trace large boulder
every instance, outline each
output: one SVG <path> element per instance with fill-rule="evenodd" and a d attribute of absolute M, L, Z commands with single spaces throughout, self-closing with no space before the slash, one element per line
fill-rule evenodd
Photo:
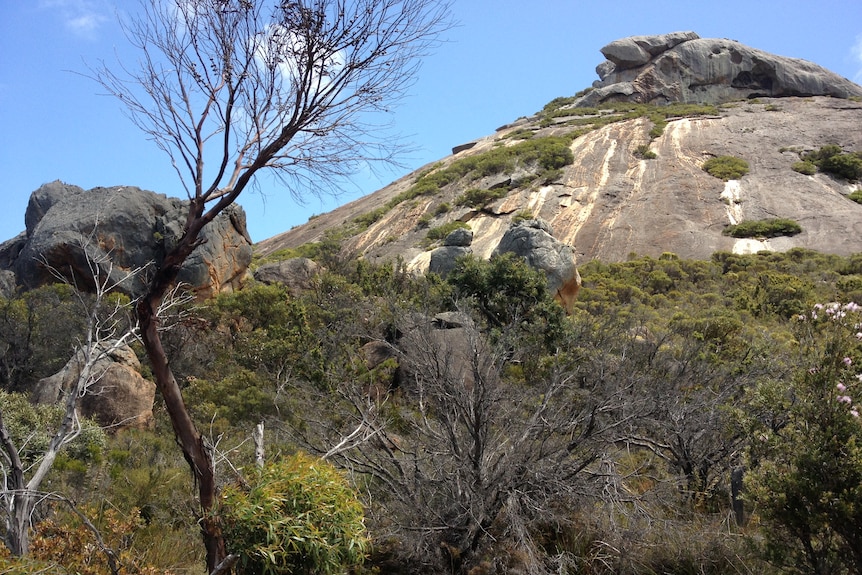
<path fill-rule="evenodd" d="M 91 366 L 91 372 L 97 378 L 79 404 L 80 414 L 93 419 L 103 426 L 114 429 L 125 428 L 149 428 L 153 422 L 153 406 L 156 388 L 155 384 L 145 379 L 140 372 L 141 366 L 134 352 L 125 344 L 113 350 L 115 342 L 110 340 L 102 343 L 96 350 L 101 356 Z M 76 386 L 84 363 L 84 353 L 79 351 L 58 373 L 36 382 L 32 398 L 34 402 L 46 404 L 64 403 L 70 390 Z"/>
<path fill-rule="evenodd" d="M 600 50 L 608 60 L 596 68 L 601 80 L 594 83 L 593 88 L 575 103 L 582 107 L 595 106 L 604 102 L 623 101 L 662 104 L 673 102 L 716 103 L 756 97 L 809 96 L 830 96 L 844 98 L 862 95 L 862 87 L 820 66 L 804 60 L 774 55 L 727 39 L 703 39 L 693 32 L 677 32 L 663 35 L 629 37 L 612 42 Z"/>
<path fill-rule="evenodd" d="M 304 292 L 314 289 L 315 283 L 322 270 L 321 266 L 309 258 L 297 257 L 261 265 L 253 272 L 254 279 L 265 284 L 283 284 L 293 296 L 298 296 Z"/>
<path fill-rule="evenodd" d="M 434 249 L 431 253 L 429 263 L 429 271 L 445 277 L 454 269 L 458 258 L 468 255 L 472 253 L 471 245 L 473 237 L 473 231 L 466 229 L 460 228 L 451 232 L 444 240 L 441 247 Z"/>
<path fill-rule="evenodd" d="M 44 185 L 32 194 L 25 214 L 26 234 L 23 240 L 5 248 L 0 266 L 15 272 L 19 283 L 28 290 L 57 280 L 56 273 L 81 287 L 92 287 L 91 262 L 101 262 L 100 267 L 117 281 L 130 270 L 160 262 L 181 236 L 188 205 L 185 201 L 133 187 L 121 186 L 88 190 L 57 181 Z M 245 276 L 252 257 L 252 244 L 247 232 L 244 211 L 234 204 L 203 229 L 199 246 L 190 255 L 179 274 L 178 281 L 188 285 L 202 297 L 237 287 Z M 121 284 L 121 290 L 132 295 L 141 294 L 146 274 Z"/>
<path fill-rule="evenodd" d="M 576 257 L 574 248 L 555 239 L 548 223 L 540 219 L 524 220 L 512 225 L 504 234 L 494 252 L 495 255 L 511 252 L 524 258 L 531 267 L 544 271 L 548 281 L 548 287 L 555 298 L 568 312 L 572 312 L 581 284 L 581 279 L 576 266 Z"/>

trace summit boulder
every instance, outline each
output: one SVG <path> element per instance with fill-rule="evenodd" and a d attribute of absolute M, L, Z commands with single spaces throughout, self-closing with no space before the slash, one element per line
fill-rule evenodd
<path fill-rule="evenodd" d="M 814 96 L 829 96 L 843 98 L 862 95 L 860 86 L 822 67 L 808 61 L 771 54 L 728 39 L 703 39 L 693 32 L 678 32 L 662 35 L 629 37 L 612 42 L 600 50 L 607 60 L 596 68 L 600 79 L 575 105 L 589 108 L 607 102 L 628 101 L 642 103 L 664 104 L 675 102 L 715 104 L 735 100 L 759 97 Z"/>

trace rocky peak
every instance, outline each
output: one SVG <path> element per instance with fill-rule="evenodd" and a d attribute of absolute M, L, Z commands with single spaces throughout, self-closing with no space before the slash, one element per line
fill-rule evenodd
<path fill-rule="evenodd" d="M 596 70 L 600 79 L 575 105 L 589 108 L 602 103 L 620 101 L 663 104 L 677 102 L 714 104 L 753 97 L 826 96 L 845 98 L 862 95 L 862 87 L 815 64 L 803 60 L 779 56 L 746 46 L 734 40 L 700 38 L 695 32 L 677 32 L 661 35 L 628 37 L 611 42 L 600 50 L 606 59 Z"/>

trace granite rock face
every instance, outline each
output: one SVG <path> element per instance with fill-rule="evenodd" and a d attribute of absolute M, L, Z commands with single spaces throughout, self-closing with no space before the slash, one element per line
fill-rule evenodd
<path fill-rule="evenodd" d="M 624 101 L 658 104 L 677 102 L 712 104 L 757 97 L 814 96 L 830 96 L 842 98 L 862 95 L 862 87 L 820 66 L 804 60 L 779 56 L 746 46 L 734 40 L 700 38 L 695 32 L 677 32 L 663 35 L 629 37 L 612 42 L 600 50 L 607 59 L 595 69 L 601 79 L 575 104 L 582 107 L 591 107 L 605 102 Z"/>
<path fill-rule="evenodd" d="M 98 374 L 98 379 L 92 385 L 89 391 L 80 401 L 81 415 L 96 420 L 100 425 L 113 428 L 149 428 L 153 422 L 153 406 L 156 388 L 154 383 L 144 378 L 140 372 L 141 366 L 134 352 L 126 345 L 110 350 L 116 342 L 106 341 L 96 352 L 104 355 L 95 361 L 91 368 L 93 374 Z M 80 351 L 57 373 L 41 380 L 34 387 L 32 400 L 37 403 L 51 404 L 64 402 L 69 390 L 74 388 L 80 375 L 84 357 Z"/>
<path fill-rule="evenodd" d="M 470 247 L 473 237 L 473 232 L 464 228 L 454 230 L 445 238 L 441 247 L 435 249 L 431 252 L 429 264 L 429 271 L 445 277 L 454 269 L 458 258 L 471 254 L 472 250 Z"/>
<path fill-rule="evenodd" d="M 298 257 L 260 265 L 253 273 L 254 279 L 265 284 L 283 284 L 293 296 L 297 296 L 304 292 L 313 289 L 317 278 L 323 270 L 321 266 L 312 260 L 304 257 Z"/>
<path fill-rule="evenodd" d="M 187 204 L 183 201 L 133 187 L 96 188 L 88 191 L 56 181 L 45 185 L 32 193 L 25 216 L 26 233 L 0 246 L 0 267 L 16 272 L 18 283 L 27 290 L 56 281 L 55 272 L 81 287 L 92 288 L 92 277 L 88 262 L 101 262 L 100 268 L 118 282 L 129 270 L 160 262 L 181 235 Z M 178 280 L 188 285 L 202 297 L 237 287 L 245 276 L 252 257 L 252 244 L 247 232 L 244 211 L 235 204 L 203 229 L 201 245 L 193 251 L 180 272 Z M 122 283 L 120 289 L 132 295 L 139 295 L 144 287 L 142 276 Z"/>
<path fill-rule="evenodd" d="M 571 311 L 581 285 L 581 279 L 576 266 L 576 257 L 574 248 L 555 239 L 549 224 L 543 220 L 536 219 L 522 221 L 511 226 L 502 237 L 493 255 L 497 255 L 510 252 L 524 258 L 531 267 L 545 272 L 548 282 L 548 289 L 567 311 Z"/>

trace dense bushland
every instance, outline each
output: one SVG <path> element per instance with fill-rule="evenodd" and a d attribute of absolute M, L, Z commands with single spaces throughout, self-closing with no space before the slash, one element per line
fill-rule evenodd
<path fill-rule="evenodd" d="M 580 268 L 584 283 L 574 314 L 568 316 L 547 296 L 543 277 L 516 258 L 466 259 L 446 278 L 413 276 L 397 266 L 330 260 L 311 291 L 293 295 L 283 286 L 254 284 L 189 308 L 185 321 L 164 336 L 195 417 L 211 422 L 207 431 L 230 510 L 225 524 L 229 547 L 243 553 L 245 569 L 271 570 L 291 563 L 290 544 L 271 546 L 278 541 L 316 541 L 322 571 L 335 572 L 369 552 L 363 569 L 392 573 L 730 573 L 858 572 L 852 550 L 859 536 L 860 476 L 857 366 L 862 360 L 853 307 L 816 305 L 862 300 L 862 258 L 830 256 L 795 248 L 787 253 L 717 254 L 709 261 L 684 261 L 671 254 L 611 264 L 591 261 Z M 155 429 L 104 435 L 52 471 L 50 489 L 74 502 L 129 573 L 185 573 L 200 561 L 196 525 L 187 517 L 194 493 L 185 464 L 173 448 L 168 418 L 157 411 Z M 48 548 L 26 566 L 1 558 L 2 568 L 109 573 L 106 561 L 87 563 L 68 549 L 99 544 L 66 502 L 45 502 L 34 519 L 35 539 Z M 74 333 L 74 318 L 49 312 L 62 302 L 62 290 L 43 300 L 32 294 L 2 303 L 7 312 L 3 338 L 13 344 L 35 317 L 59 333 Z M 291 492 L 325 496 L 315 482 L 334 488 L 332 505 L 347 505 L 342 513 L 315 519 L 288 505 Z M 266 469 L 257 472 L 250 432 L 259 421 L 265 422 Z M 9 369 L 6 389 L 26 389 L 33 372 Z M 316 539 L 289 530 L 314 525 L 314 534 L 350 533 L 348 539 Z M 733 507 L 731 473 L 745 469 L 744 489 Z M 39 356 L 62 358 L 64 352 L 35 337 Z M 279 524 L 255 509 L 281 509 L 288 523 Z M 286 528 L 259 545 L 259 534 L 275 525 Z M 3 396 L 4 410 L 25 408 Z M 365 518 L 351 502 L 355 496 L 362 502 Z M 336 541 L 354 541 L 342 553 Z M 308 475 L 309 464 L 324 474 Z"/>

